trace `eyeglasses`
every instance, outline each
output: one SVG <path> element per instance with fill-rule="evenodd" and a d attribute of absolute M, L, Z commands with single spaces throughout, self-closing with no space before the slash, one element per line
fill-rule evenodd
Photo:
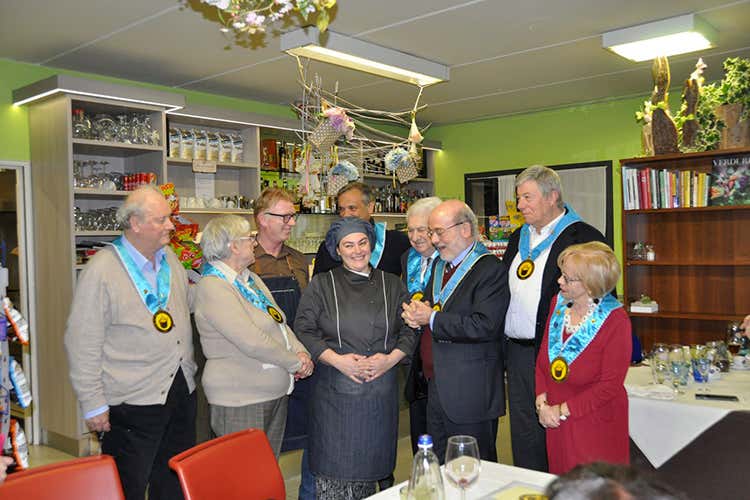
<path fill-rule="evenodd" d="M 288 224 L 291 220 L 296 220 L 299 214 L 295 213 L 287 214 L 280 214 L 269 212 L 265 212 L 266 215 L 270 215 L 276 217 L 280 217 L 282 220 L 284 224 Z"/>
<path fill-rule="evenodd" d="M 257 239 L 257 234 L 252 234 L 254 235 L 244 236 L 236 238 L 236 241 L 256 241 Z"/>
<path fill-rule="evenodd" d="M 561 276 L 563 280 L 566 284 L 570 284 L 576 282 L 578 282 L 583 281 L 579 278 L 572 278 L 568 277 L 565 273 L 561 273 Z"/>
<path fill-rule="evenodd" d="M 434 235 L 436 235 L 440 238 L 446 231 L 462 224 L 469 222 L 470 221 L 462 221 L 454 224 L 445 228 L 429 229 L 427 231 L 428 236 L 431 237 Z"/>
<path fill-rule="evenodd" d="M 429 229 L 427 227 L 421 226 L 420 227 L 410 228 L 407 229 L 407 233 L 410 235 L 416 234 L 420 235 L 429 233 Z"/>

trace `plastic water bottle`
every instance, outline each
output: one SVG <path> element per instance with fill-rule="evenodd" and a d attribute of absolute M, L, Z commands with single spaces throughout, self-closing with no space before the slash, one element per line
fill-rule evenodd
<path fill-rule="evenodd" d="M 445 500 L 444 488 L 438 459 L 432 450 L 433 446 L 433 441 L 430 435 L 424 434 L 419 437 L 418 442 L 418 451 L 414 458 L 412 472 L 407 491 L 407 498 L 410 500 Z"/>

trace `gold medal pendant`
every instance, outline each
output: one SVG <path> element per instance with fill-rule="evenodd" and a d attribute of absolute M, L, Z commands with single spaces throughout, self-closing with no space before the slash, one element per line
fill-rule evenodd
<path fill-rule="evenodd" d="M 284 320 L 282 314 L 274 307 L 270 305 L 268 306 L 267 307 L 267 311 L 272 318 L 278 323 L 283 323 Z"/>
<path fill-rule="evenodd" d="M 439 312 L 442 310 L 441 305 L 438 303 L 433 306 L 433 310 Z"/>
<path fill-rule="evenodd" d="M 424 294 L 423 293 L 418 291 L 418 292 L 413 293 L 411 296 L 411 300 L 414 301 L 420 301 L 424 298 Z"/>
<path fill-rule="evenodd" d="M 153 316 L 153 323 L 156 329 L 161 333 L 167 333 L 174 327 L 173 319 L 167 311 L 159 309 Z"/>
<path fill-rule="evenodd" d="M 554 359 L 550 365 L 550 372 L 552 379 L 557 382 L 561 382 L 565 380 L 569 373 L 569 366 L 567 362 L 563 358 L 558 356 L 558 357 Z"/>
<path fill-rule="evenodd" d="M 534 262 L 530 259 L 526 259 L 521 262 L 517 269 L 516 275 L 519 279 L 524 280 L 528 278 L 533 274 L 535 266 Z"/>

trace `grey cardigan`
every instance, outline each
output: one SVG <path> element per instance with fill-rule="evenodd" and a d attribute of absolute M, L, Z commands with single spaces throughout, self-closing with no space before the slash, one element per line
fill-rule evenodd
<path fill-rule="evenodd" d="M 71 381 L 84 414 L 99 407 L 124 403 L 139 405 L 164 404 L 178 368 L 182 369 L 190 391 L 195 387 L 194 378 L 196 367 L 193 357 L 192 330 L 189 316 L 188 285 L 186 272 L 171 249 L 165 249 L 171 275 L 169 301 L 166 308 L 173 318 L 174 328 L 166 334 L 158 332 L 153 325 L 153 317 L 144 304 L 113 247 L 106 247 L 95 254 L 79 276 L 64 339 L 70 368 Z"/>

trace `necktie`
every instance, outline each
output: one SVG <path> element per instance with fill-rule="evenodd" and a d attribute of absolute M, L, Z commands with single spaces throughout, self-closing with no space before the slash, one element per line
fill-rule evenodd
<path fill-rule="evenodd" d="M 423 280 L 426 272 L 429 268 L 432 260 L 432 257 L 427 257 L 426 259 L 422 257 L 422 264 L 420 274 L 420 280 Z"/>

